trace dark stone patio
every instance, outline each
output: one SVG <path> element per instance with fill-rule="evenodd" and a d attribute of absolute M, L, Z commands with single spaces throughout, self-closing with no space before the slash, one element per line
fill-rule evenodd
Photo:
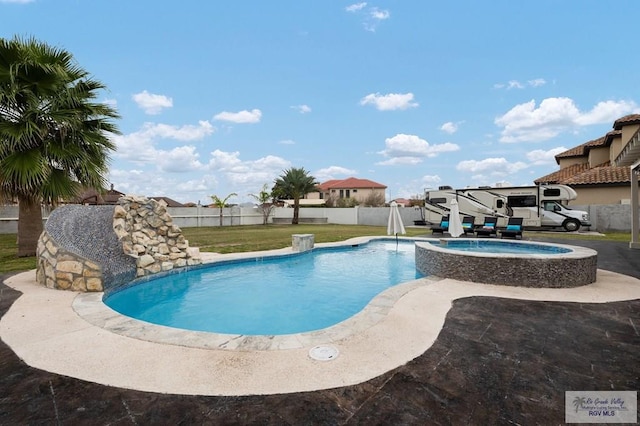
<path fill-rule="evenodd" d="M 484 297 L 471 297 L 456 301 L 435 344 L 422 355 L 407 364 L 360 385 L 321 391 L 267 396 L 225 397 L 206 397 L 157 394 L 104 386 L 46 372 L 26 366 L 4 343 L 0 341 L 0 425 L 26 424 L 113 425 L 138 424 L 272 424 L 277 425 L 334 424 L 455 424 L 493 425 L 498 424 L 564 424 L 564 392 L 568 390 L 640 390 L 640 300 L 602 304 L 523 301 Z M 628 244 L 562 240 L 557 242 L 586 246 L 598 250 L 598 267 L 640 278 L 640 251 L 628 250 Z M 0 283 L 0 316 L 21 294 Z"/>

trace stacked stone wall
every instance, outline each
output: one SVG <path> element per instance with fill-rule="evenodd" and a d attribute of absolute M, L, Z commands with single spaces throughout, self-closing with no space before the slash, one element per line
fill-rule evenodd
<path fill-rule="evenodd" d="M 37 256 L 38 262 L 36 274 L 37 282 L 49 288 L 78 291 L 103 291 L 103 274 L 102 269 L 99 264 L 86 258 L 58 246 L 48 233 L 44 231 L 39 240 L 37 250 Z"/>
<path fill-rule="evenodd" d="M 119 205 L 115 207 L 113 224 L 113 228 L 118 238 L 121 242 L 124 253 L 136 259 L 136 277 L 140 277 L 185 266 L 200 264 L 201 260 L 198 248 L 190 248 L 188 242 L 184 237 L 180 228 L 174 224 L 166 209 L 166 204 L 162 201 L 158 201 L 144 197 L 132 196 L 120 197 Z"/>

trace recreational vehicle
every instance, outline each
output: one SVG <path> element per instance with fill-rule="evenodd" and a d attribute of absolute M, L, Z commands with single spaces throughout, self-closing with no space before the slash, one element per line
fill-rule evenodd
<path fill-rule="evenodd" d="M 457 200 L 461 216 L 474 216 L 476 225 L 481 225 L 487 216 L 498 217 L 498 226 L 506 226 L 509 217 L 523 217 L 523 226 L 530 228 L 550 227 L 555 228 L 563 228 L 567 231 L 578 231 L 581 226 L 586 227 L 591 226 L 587 212 L 569 209 L 567 205 L 570 201 L 576 199 L 577 194 L 571 187 L 564 185 L 541 185 L 525 187 L 485 187 L 458 189 L 454 189 L 448 186 L 442 186 L 437 190 L 425 190 L 425 219 L 432 223 L 439 223 L 442 216 L 448 214 L 452 198 Z"/>

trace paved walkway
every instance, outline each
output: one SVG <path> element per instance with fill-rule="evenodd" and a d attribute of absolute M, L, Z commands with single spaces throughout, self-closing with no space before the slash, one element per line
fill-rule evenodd
<path fill-rule="evenodd" d="M 363 383 L 318 391 L 258 396 L 185 396 L 139 391 L 103 385 L 46 372 L 27 366 L 4 342 L 0 343 L 0 424 L 52 423 L 69 424 L 245 424 L 250 423 L 273 424 L 498 424 L 506 423 L 539 424 L 563 423 L 564 415 L 564 390 L 639 389 L 640 377 L 637 354 L 640 347 L 640 299 L 626 302 L 596 303 L 546 302 L 484 297 L 461 298 L 455 301 L 433 346 L 399 367 Z M 627 249 L 626 244 L 570 241 L 599 250 L 599 268 L 640 278 L 640 253 Z M 0 314 L 4 315 L 20 295 L 3 284 L 0 288 Z M 628 278 L 604 273 L 613 287 L 627 282 Z M 279 371 L 274 380 L 288 381 L 293 375 L 287 369 Z M 190 360 L 170 359 L 178 372 Z M 114 378 L 142 368 L 137 366 L 129 371 L 113 371 Z M 96 362 L 95 371 L 115 367 Z M 60 356 L 43 349 L 40 358 Z M 241 388 L 246 384 L 238 379 L 236 387 Z M 85 352 L 77 350 L 78 361 Z M 387 355 L 380 351 L 378 360 Z"/>

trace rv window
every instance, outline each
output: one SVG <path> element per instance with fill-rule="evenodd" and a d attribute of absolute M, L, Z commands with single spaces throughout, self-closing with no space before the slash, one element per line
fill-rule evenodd
<path fill-rule="evenodd" d="M 555 197 L 560 196 L 560 189 L 556 188 L 547 188 L 543 190 L 543 196 L 548 197 Z"/>
<path fill-rule="evenodd" d="M 429 201 L 433 203 L 440 204 L 445 204 L 447 203 L 447 199 L 445 198 L 431 198 Z"/>
<path fill-rule="evenodd" d="M 544 210 L 549 211 L 555 212 L 556 211 L 560 211 L 563 209 L 555 202 L 544 202 L 543 206 Z"/>
<path fill-rule="evenodd" d="M 500 209 L 503 208 L 503 200 L 499 199 L 496 202 L 496 207 Z"/>
<path fill-rule="evenodd" d="M 508 196 L 508 205 L 511 207 L 537 207 L 537 201 L 535 195 L 527 195 L 525 196 Z"/>

